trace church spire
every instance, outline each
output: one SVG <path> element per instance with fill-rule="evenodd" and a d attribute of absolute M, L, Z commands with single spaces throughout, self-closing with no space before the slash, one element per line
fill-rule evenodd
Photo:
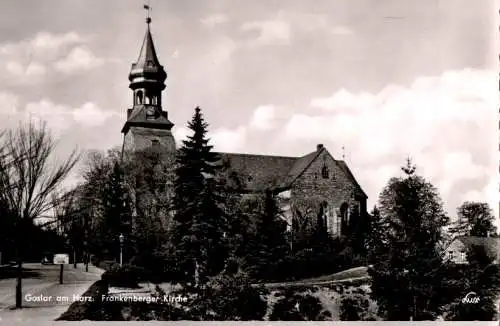
<path fill-rule="evenodd" d="M 127 110 L 127 119 L 122 129 L 123 136 L 123 151 L 141 151 L 150 147 L 155 147 L 165 153 L 175 153 L 175 140 L 172 134 L 172 128 L 174 125 L 168 118 L 168 112 L 162 107 L 162 93 L 165 88 L 165 82 L 167 75 L 157 56 L 151 33 L 151 24 L 150 9 L 149 4 L 143 7 L 147 10 L 146 23 L 146 32 L 137 61 L 133 63 L 128 77 L 130 82 L 130 88 L 133 94 L 132 108 Z"/>
<path fill-rule="evenodd" d="M 157 56 L 150 28 L 151 23 L 150 10 L 150 6 L 145 4 L 143 8 L 147 10 L 146 27 L 146 31 L 137 61 L 132 64 L 131 71 L 129 75 L 130 87 L 134 91 L 140 88 L 151 88 L 162 91 L 165 87 L 164 81 L 165 82 L 167 75 L 163 67 L 160 63 Z"/>

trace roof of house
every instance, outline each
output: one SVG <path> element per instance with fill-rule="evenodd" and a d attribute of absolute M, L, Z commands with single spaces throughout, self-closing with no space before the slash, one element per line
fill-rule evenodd
<path fill-rule="evenodd" d="M 474 246 L 480 246 L 484 247 L 488 255 L 498 255 L 500 252 L 500 238 L 492 237 L 488 237 L 466 236 L 459 236 L 454 239 L 459 241 L 468 248 L 472 248 Z"/>
<path fill-rule="evenodd" d="M 242 179 L 245 186 L 245 190 L 252 192 L 262 191 L 266 189 L 284 189 L 289 188 L 294 181 L 303 173 L 322 151 L 327 149 L 323 149 L 319 151 L 315 151 L 300 157 L 279 156 L 231 153 L 217 153 L 222 157 L 222 162 L 229 163 L 230 171 L 235 171 Z M 367 197 L 345 162 L 340 160 L 335 160 L 339 166 L 344 172 L 349 180 L 355 185 L 363 196 Z"/>

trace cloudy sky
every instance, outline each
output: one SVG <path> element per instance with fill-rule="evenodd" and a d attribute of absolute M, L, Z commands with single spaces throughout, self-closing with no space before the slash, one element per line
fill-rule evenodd
<path fill-rule="evenodd" d="M 341 159 L 344 145 L 346 160 L 369 197 L 369 206 L 375 204 L 379 193 L 389 178 L 400 174 L 399 168 L 408 156 L 412 157 L 420 173 L 437 187 L 450 214 L 465 200 L 487 201 L 498 212 L 498 195 L 497 42 L 498 14 L 494 0 L 337 0 L 235 1 L 151 0 L 152 31 L 160 61 L 166 68 L 168 76 L 164 102 L 179 140 L 186 134 L 185 126 L 197 104 L 202 108 L 210 125 L 210 135 L 217 150 L 297 156 L 313 151 L 317 143 L 323 143 L 334 157 Z M 76 146 L 80 149 L 106 149 L 121 144 L 121 129 L 132 100 L 127 78 L 131 63 L 137 58 L 145 30 L 143 2 L 136 0 L 20 0 L 0 2 L 0 128 L 12 127 L 19 120 L 42 117 L 61 140 L 58 154 L 63 155 Z"/>

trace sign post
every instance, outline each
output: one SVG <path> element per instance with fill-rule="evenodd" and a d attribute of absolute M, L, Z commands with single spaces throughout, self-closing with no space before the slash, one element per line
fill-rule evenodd
<path fill-rule="evenodd" d="M 63 276 L 64 264 L 69 264 L 69 255 L 67 254 L 55 254 L 53 260 L 54 264 L 58 264 L 60 265 L 59 282 L 61 284 L 63 284 Z"/>

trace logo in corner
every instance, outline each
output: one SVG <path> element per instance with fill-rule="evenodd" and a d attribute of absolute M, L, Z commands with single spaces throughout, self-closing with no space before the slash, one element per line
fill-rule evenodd
<path fill-rule="evenodd" d="M 480 302 L 480 299 L 475 292 L 470 292 L 465 295 L 466 296 L 462 299 L 462 303 L 467 304 L 476 304 Z"/>

